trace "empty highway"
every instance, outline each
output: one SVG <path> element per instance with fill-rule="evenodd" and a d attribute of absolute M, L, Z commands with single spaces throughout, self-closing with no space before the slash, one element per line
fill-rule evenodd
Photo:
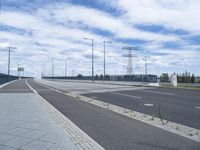
<path fill-rule="evenodd" d="M 80 94 L 84 96 L 88 97 L 119 106 L 147 114 L 159 117 L 159 113 L 164 119 L 181 124 L 195 128 L 200 129 L 200 91 L 196 90 L 175 89 L 163 88 L 141 87 L 137 87 L 124 85 L 117 85 L 97 84 L 89 83 L 65 82 L 51 81 L 37 80 L 40 82 L 49 86 L 56 88 L 65 92 L 70 92 L 76 94 Z M 159 105 L 160 107 L 160 113 L 159 112 Z"/>
<path fill-rule="evenodd" d="M 111 150 L 126 150 L 130 149 L 145 150 L 198 150 L 200 147 L 199 143 L 194 141 L 158 128 L 123 116 L 101 108 L 95 106 L 75 99 L 64 94 L 55 91 L 43 86 L 39 85 L 38 83 L 28 79 L 27 83 L 40 95 L 47 101 L 73 122 L 81 129 L 86 133 L 98 143 L 106 149 Z M 123 107 L 128 107 L 134 104 L 129 101 L 135 101 L 136 98 L 124 96 L 127 95 L 131 95 L 133 92 L 129 93 L 134 87 L 130 87 L 130 90 L 125 92 L 118 91 L 119 87 L 115 90 L 114 86 L 109 86 L 108 90 L 116 91 L 121 94 L 119 95 L 107 92 L 99 93 L 101 95 L 108 95 L 104 97 L 100 97 L 97 93 L 89 94 L 86 96 L 92 97 L 96 96 L 103 101 L 107 99 L 111 94 L 113 95 L 112 99 L 118 101 L 125 98 L 124 103 L 128 103 Z M 21 92 L 32 92 L 31 90 L 25 82 L 25 80 L 20 80 L 10 84 L 6 86 L 0 90 L 2 93 Z M 70 89 L 70 84 L 63 82 L 61 87 L 63 91 L 65 86 L 69 86 Z M 198 100 L 194 96 L 193 104 L 198 104 Z M 136 95 L 135 94 L 131 96 L 141 96 L 140 93 Z M 133 107 L 135 109 L 139 102 L 135 102 L 135 108 Z M 100 90 L 102 92 L 102 88 L 96 88 L 96 90 Z M 129 87 L 121 87 L 120 88 L 124 89 Z M 141 95 L 144 96 L 144 94 L 149 92 L 145 92 Z M 151 101 L 147 103 L 154 103 Z M 196 112 L 199 113 L 197 108 Z M 144 90 L 142 87 L 140 90 Z M 88 88 L 87 91 L 91 91 Z M 164 92 L 163 90 L 158 92 Z M 57 84 L 61 84 L 60 82 Z M 80 85 L 76 87 L 80 87 Z"/>

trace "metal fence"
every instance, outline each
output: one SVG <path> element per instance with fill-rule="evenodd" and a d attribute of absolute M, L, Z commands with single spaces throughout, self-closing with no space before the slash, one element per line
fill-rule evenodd
<path fill-rule="evenodd" d="M 141 82 L 153 82 L 153 83 L 157 82 L 157 76 L 155 75 L 129 75 L 131 76 L 127 75 L 106 75 L 105 78 L 101 74 L 100 76 L 96 75 L 95 77 L 94 75 L 94 80 L 95 80 L 99 81 L 98 80 L 115 81 L 124 81 Z M 92 76 L 85 76 L 80 75 L 76 76 L 69 76 L 65 77 L 63 76 L 45 77 L 41 77 L 44 79 L 60 79 L 77 80 L 92 80 Z"/>
<path fill-rule="evenodd" d="M 17 79 L 19 78 L 16 76 L 8 75 L 0 73 L 0 85 Z"/>

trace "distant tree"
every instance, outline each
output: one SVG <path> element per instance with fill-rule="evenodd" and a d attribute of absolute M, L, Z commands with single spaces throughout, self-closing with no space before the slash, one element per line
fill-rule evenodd
<path fill-rule="evenodd" d="M 186 78 L 184 72 L 182 75 L 182 83 L 186 83 Z"/>
<path fill-rule="evenodd" d="M 194 83 L 195 82 L 195 78 L 194 74 L 192 74 L 191 81 L 191 83 Z"/>
<path fill-rule="evenodd" d="M 181 83 L 181 78 L 177 73 L 177 82 L 180 83 Z"/>
<path fill-rule="evenodd" d="M 169 82 L 169 77 L 168 73 L 162 73 L 162 75 L 160 77 L 160 81 L 163 82 Z"/>
<path fill-rule="evenodd" d="M 82 74 L 78 74 L 77 77 L 79 79 L 80 79 L 84 76 Z"/>
<path fill-rule="evenodd" d="M 103 80 L 103 75 L 101 73 L 100 77 L 100 80 Z"/>

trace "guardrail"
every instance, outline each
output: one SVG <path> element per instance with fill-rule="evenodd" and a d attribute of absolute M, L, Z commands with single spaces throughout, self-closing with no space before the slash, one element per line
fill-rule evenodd
<path fill-rule="evenodd" d="M 17 76 L 9 75 L 1 73 L 0 74 L 0 85 L 1 85 L 8 82 L 15 80 L 16 80 L 20 77 Z M 29 78 L 30 79 L 34 79 L 31 77 L 22 77 L 20 76 L 21 79 L 25 79 Z"/>
<path fill-rule="evenodd" d="M 142 82 L 147 82 L 156 83 L 157 81 L 157 76 L 155 75 L 130 75 L 132 76 L 126 75 L 106 75 L 105 78 L 101 75 L 100 76 L 96 75 L 95 77 L 94 75 L 94 80 L 99 81 L 103 80 L 108 81 L 125 81 Z M 92 77 L 90 76 L 85 76 L 79 75 L 77 76 L 68 76 L 66 77 L 62 76 L 46 77 L 41 77 L 44 79 L 58 79 L 75 80 L 92 80 Z"/>
<path fill-rule="evenodd" d="M 18 79 L 18 77 L 16 76 L 9 75 L 0 73 L 0 85 L 1 85 L 8 82 Z"/>

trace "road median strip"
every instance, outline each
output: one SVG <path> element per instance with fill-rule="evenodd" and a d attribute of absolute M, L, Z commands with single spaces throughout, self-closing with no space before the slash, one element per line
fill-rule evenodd
<path fill-rule="evenodd" d="M 160 118 L 152 116 L 138 112 L 128 109 L 121 107 L 108 103 L 104 102 L 94 99 L 86 97 L 81 95 L 77 95 L 70 93 L 66 93 L 40 83 L 33 81 L 37 84 L 55 91 L 75 98 L 78 100 L 80 100 L 88 103 L 111 111 L 122 115 L 148 124 L 170 132 L 184 137 L 195 141 L 200 142 L 200 130 L 190 127 L 180 124 L 172 122 L 165 120 L 160 121 L 162 120 Z M 167 122 L 167 124 L 163 124 L 163 122 Z"/>

